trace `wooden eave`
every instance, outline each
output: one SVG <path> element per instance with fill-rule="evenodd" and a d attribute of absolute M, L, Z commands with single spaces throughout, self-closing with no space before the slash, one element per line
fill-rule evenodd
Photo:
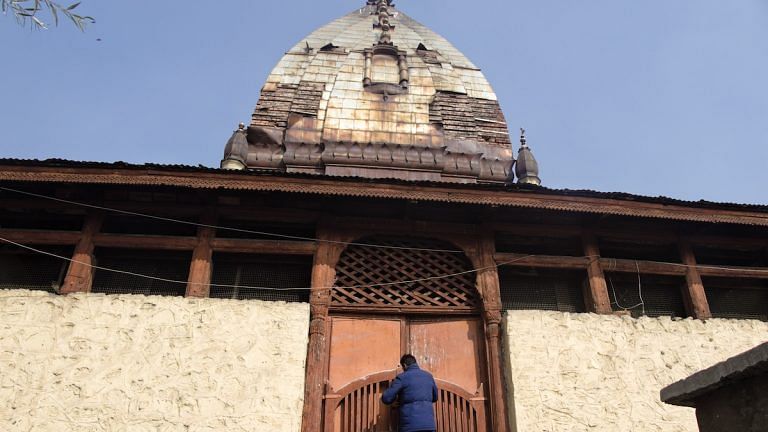
<path fill-rule="evenodd" d="M 547 210 L 714 223 L 721 223 L 760 226 L 768 226 L 768 212 L 697 207 L 678 204 L 668 204 L 627 199 L 576 196 L 549 190 L 543 193 L 528 189 L 520 190 L 509 190 L 484 186 L 473 188 L 463 185 L 447 185 L 432 183 L 419 183 L 409 184 L 384 180 L 363 180 L 314 176 L 294 176 L 282 174 L 255 174 L 217 170 L 189 170 L 150 168 L 104 168 L 53 166 L 15 166 L 0 166 L 0 181 L 42 183 L 165 186 L 242 191 L 280 192 L 387 199 L 398 199 L 540 209 Z"/>

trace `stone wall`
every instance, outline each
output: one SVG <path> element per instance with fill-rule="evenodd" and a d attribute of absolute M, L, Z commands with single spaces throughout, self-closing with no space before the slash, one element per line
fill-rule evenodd
<path fill-rule="evenodd" d="M 512 413 L 519 432 L 599 431 L 688 432 L 698 431 L 694 409 L 663 404 L 658 397 L 660 389 L 695 372 L 753 347 L 768 340 L 768 323 L 758 321 L 713 319 L 705 322 L 691 319 L 649 318 L 635 319 L 628 317 L 536 311 L 509 311 L 506 317 L 508 368 L 506 372 L 509 389 L 513 391 Z"/>
<path fill-rule="evenodd" d="M 247 301 L 134 296 L 74 295 L 64 297 L 20 290 L 0 292 L 0 430 L 45 432 L 146 431 L 278 431 L 295 432 L 300 429 L 309 313 L 309 305 Z"/>

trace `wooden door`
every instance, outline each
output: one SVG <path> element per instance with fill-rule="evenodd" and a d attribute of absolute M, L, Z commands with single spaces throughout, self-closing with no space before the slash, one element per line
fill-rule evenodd
<path fill-rule="evenodd" d="M 465 432 L 486 432 L 485 418 L 488 410 L 483 390 L 487 385 L 487 376 L 484 358 L 483 325 L 480 318 L 425 319 L 411 319 L 403 317 L 383 318 L 357 318 L 336 316 L 331 319 L 329 367 L 325 401 L 325 432 L 397 432 L 397 411 L 380 403 L 381 394 L 399 371 L 399 359 L 403 353 L 413 353 L 422 368 L 432 373 L 438 385 L 439 401 L 435 406 L 438 431 Z"/>

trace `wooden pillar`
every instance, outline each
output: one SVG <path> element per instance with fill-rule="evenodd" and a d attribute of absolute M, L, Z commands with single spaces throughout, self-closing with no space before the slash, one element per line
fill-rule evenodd
<path fill-rule="evenodd" d="M 304 406 L 302 416 L 301 432 L 315 432 L 321 430 L 322 424 L 322 413 L 325 382 L 327 373 L 328 335 L 329 328 L 328 317 L 330 302 L 330 287 L 334 285 L 336 274 L 336 265 L 344 248 L 344 244 L 332 242 L 341 241 L 341 237 L 336 233 L 330 231 L 321 225 L 317 231 L 318 244 L 314 257 L 311 279 L 312 289 L 310 296 L 310 324 L 305 385 Z"/>
<path fill-rule="evenodd" d="M 94 255 L 93 257 L 94 246 L 93 237 L 100 231 L 103 221 L 103 214 L 98 212 L 93 212 L 87 214 L 83 227 L 80 239 L 75 247 L 74 253 L 62 286 L 60 292 L 62 294 L 67 294 L 79 292 L 87 293 L 91 291 L 94 273 Z"/>
<path fill-rule="evenodd" d="M 587 267 L 588 279 L 588 286 L 585 290 L 585 304 L 588 311 L 599 314 L 611 314 L 612 310 L 604 274 L 600 262 L 600 253 L 597 240 L 594 234 L 590 232 L 585 232 L 582 237 L 584 253 L 587 258 L 589 263 Z"/>
<path fill-rule="evenodd" d="M 685 305 L 690 316 L 699 319 L 708 319 L 712 317 L 706 296 L 702 280 L 698 271 L 695 255 L 689 242 L 685 239 L 680 239 L 678 243 L 682 261 L 686 266 L 686 286 L 683 290 L 683 296 Z"/>
<path fill-rule="evenodd" d="M 185 296 L 190 297 L 207 298 L 210 294 L 210 286 L 212 271 L 212 242 L 215 236 L 215 228 L 204 226 L 200 226 L 197 231 L 197 244 L 193 252 L 188 279 L 188 283 Z M 214 211 L 210 210 L 205 213 L 201 219 L 201 223 L 205 225 L 214 225 L 216 222 L 216 217 Z"/>
<path fill-rule="evenodd" d="M 489 382 L 489 396 L 491 411 L 492 430 L 496 432 L 506 432 L 510 430 L 507 400 L 503 373 L 502 338 L 501 326 L 502 320 L 502 306 L 498 271 L 494 257 L 495 251 L 495 243 L 492 231 L 486 231 L 481 234 L 477 258 L 473 260 L 480 269 L 477 275 L 477 287 L 483 298 L 483 303 L 488 360 Z"/>

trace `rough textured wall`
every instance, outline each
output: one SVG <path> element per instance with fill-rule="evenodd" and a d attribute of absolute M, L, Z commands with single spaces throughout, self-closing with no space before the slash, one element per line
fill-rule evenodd
<path fill-rule="evenodd" d="M 662 388 L 695 372 L 753 347 L 768 340 L 768 323 L 758 321 L 713 319 L 705 322 L 690 319 L 650 318 L 634 319 L 627 317 L 536 311 L 510 311 L 506 315 L 509 363 L 507 373 L 508 384 L 514 391 L 514 410 L 518 432 L 601 431 L 698 432 L 694 409 L 672 406 L 660 402 L 659 392 Z"/>
<path fill-rule="evenodd" d="M 309 311 L 308 305 L 249 301 L 133 296 L 75 295 L 63 297 L 28 291 L 0 291 L 0 431 L 64 432 L 119 431 L 278 431 L 295 432 L 300 429 Z"/>

